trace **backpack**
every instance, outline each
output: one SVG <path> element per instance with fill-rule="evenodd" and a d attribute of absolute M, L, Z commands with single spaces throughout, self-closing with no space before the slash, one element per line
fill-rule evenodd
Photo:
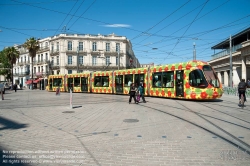
<path fill-rule="evenodd" d="M 245 89 L 246 85 L 245 82 L 240 82 L 238 88 L 241 89 Z"/>

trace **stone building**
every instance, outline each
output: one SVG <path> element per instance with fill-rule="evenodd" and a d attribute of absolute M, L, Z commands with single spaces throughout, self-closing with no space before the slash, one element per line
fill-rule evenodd
<path fill-rule="evenodd" d="M 40 48 L 36 56 L 33 60 L 33 76 L 35 85 L 34 86 L 38 88 L 44 89 L 47 83 L 46 82 L 48 75 L 61 75 L 74 73 L 87 71 L 91 71 L 112 70 L 133 68 L 140 67 L 140 64 L 138 60 L 135 56 L 133 51 L 131 42 L 124 36 L 117 36 L 114 34 L 107 35 L 71 34 L 60 34 L 55 36 L 42 39 L 39 38 Z M 30 84 L 31 74 L 31 59 L 29 56 L 28 51 L 21 45 L 14 46 L 20 51 L 20 57 L 14 66 L 13 72 L 14 78 L 16 83 L 26 86 Z"/>
<path fill-rule="evenodd" d="M 245 79 L 246 80 L 250 79 L 250 28 L 248 28 L 244 30 L 231 37 L 232 67 L 232 84 L 234 87 L 237 86 L 241 79 Z M 212 60 L 208 61 L 213 67 L 218 77 L 221 81 L 224 86 L 230 86 L 230 38 L 228 38 L 212 47 L 212 49 L 216 50 L 220 50 L 218 53 L 214 53 L 214 55 L 212 55 Z"/>

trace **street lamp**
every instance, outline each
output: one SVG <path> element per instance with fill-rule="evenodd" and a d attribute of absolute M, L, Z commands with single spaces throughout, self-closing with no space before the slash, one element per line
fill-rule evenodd
<path fill-rule="evenodd" d="M 79 47 L 77 47 L 77 73 L 79 73 Z"/>
<path fill-rule="evenodd" d="M 118 70 L 120 70 L 120 46 L 118 49 Z"/>

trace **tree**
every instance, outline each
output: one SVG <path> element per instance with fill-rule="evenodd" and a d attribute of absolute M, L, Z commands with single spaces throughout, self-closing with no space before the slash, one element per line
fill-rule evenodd
<path fill-rule="evenodd" d="M 6 56 L 4 53 L 4 51 L 0 51 L 0 75 L 2 75 L 6 77 L 6 79 L 11 79 L 11 72 L 10 68 L 11 70 L 11 65 Z"/>
<path fill-rule="evenodd" d="M 15 47 L 8 47 L 4 49 L 4 53 L 8 60 L 11 65 L 11 74 L 12 88 L 13 86 L 14 81 L 13 78 L 13 66 L 16 62 L 16 61 L 19 57 L 20 53 L 21 52 L 17 51 Z"/>
<path fill-rule="evenodd" d="M 39 41 L 37 40 L 33 37 L 31 38 L 26 40 L 26 41 L 23 46 L 29 51 L 29 56 L 31 57 L 32 65 L 32 69 L 31 67 L 32 71 L 31 71 L 32 73 L 32 91 L 33 89 L 33 59 L 36 55 L 36 53 L 39 49 Z"/>

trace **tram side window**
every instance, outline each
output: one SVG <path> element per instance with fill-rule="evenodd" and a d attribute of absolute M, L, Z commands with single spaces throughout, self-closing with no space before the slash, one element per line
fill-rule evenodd
<path fill-rule="evenodd" d="M 194 70 L 190 72 L 189 77 L 189 82 L 190 86 L 202 88 L 204 88 L 208 86 L 207 82 L 201 70 Z"/>
<path fill-rule="evenodd" d="M 131 74 L 127 74 L 129 75 L 125 75 L 124 87 L 125 86 L 130 86 L 133 81 L 133 75 Z"/>
<path fill-rule="evenodd" d="M 152 86 L 155 87 L 162 87 L 162 72 L 156 72 L 158 73 L 153 73 L 153 79 Z"/>
<path fill-rule="evenodd" d="M 80 78 L 74 78 L 74 87 L 80 87 Z"/>
<path fill-rule="evenodd" d="M 53 86 L 62 86 L 62 78 L 54 78 L 53 81 Z"/>
<path fill-rule="evenodd" d="M 107 76 L 101 77 L 102 79 L 102 83 L 103 87 L 108 87 L 109 85 L 109 77 Z"/>
<path fill-rule="evenodd" d="M 135 82 L 134 80 L 135 85 L 139 86 L 141 81 L 143 82 L 144 80 L 144 74 L 135 74 Z"/>
<path fill-rule="evenodd" d="M 167 72 L 163 72 L 162 77 L 162 83 L 163 81 L 162 87 L 166 87 L 170 88 L 174 87 L 174 71 L 171 71 Z"/>
<path fill-rule="evenodd" d="M 96 76 L 94 79 L 94 86 L 99 87 L 101 87 L 102 86 L 101 81 L 101 77 L 100 76 Z"/>
<path fill-rule="evenodd" d="M 109 85 L 109 77 L 107 76 L 96 76 L 94 79 L 94 85 L 97 87 L 108 87 Z"/>

